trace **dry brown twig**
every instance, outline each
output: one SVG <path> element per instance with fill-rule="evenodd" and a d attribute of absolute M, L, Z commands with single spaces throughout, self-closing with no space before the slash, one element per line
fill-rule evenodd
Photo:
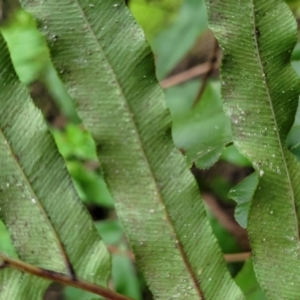
<path fill-rule="evenodd" d="M 132 300 L 132 299 L 106 288 L 77 278 L 73 278 L 68 275 L 34 266 L 32 265 L 16 259 L 14 259 L 4 254 L 0 253 L 0 267 L 5 268 L 10 267 L 29 274 L 60 283 L 64 285 L 76 287 L 76 288 L 90 292 L 103 297 L 109 300 Z"/>
<path fill-rule="evenodd" d="M 210 62 L 205 62 L 187 70 L 177 74 L 165 79 L 160 82 L 161 87 L 165 89 L 185 82 L 196 77 L 206 74 L 210 69 L 211 65 Z M 213 67 L 214 69 L 218 69 L 218 65 L 216 62 Z"/>
<path fill-rule="evenodd" d="M 251 252 L 241 252 L 243 253 L 224 254 L 224 258 L 226 262 L 230 263 L 231 262 L 241 262 L 246 260 L 251 257 Z M 111 246 L 108 246 L 108 250 L 112 253 L 110 254 L 124 255 L 126 256 L 133 261 L 135 261 L 135 259 L 134 255 L 131 251 L 127 251 L 125 252 L 120 250 L 118 247 L 109 245 Z"/>

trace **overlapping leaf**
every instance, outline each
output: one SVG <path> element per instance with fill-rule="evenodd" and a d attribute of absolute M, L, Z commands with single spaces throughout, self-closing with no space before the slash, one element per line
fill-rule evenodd
<path fill-rule="evenodd" d="M 1 93 L 0 118 L 0 217 L 6 225 L 19 258 L 28 263 L 51 270 L 66 273 L 70 271 L 69 261 L 73 266 L 76 273 L 79 277 L 101 284 L 106 284 L 110 271 L 110 258 L 105 246 L 99 237 L 87 212 L 76 195 L 64 163 L 58 152 L 41 114 L 29 97 L 25 87 L 19 82 L 14 73 L 4 41 L 0 37 L 0 89 Z M 0 269 L 0 300 L 16 300 L 41 299 L 45 288 L 49 285 L 49 281 L 32 277 L 17 271 L 8 269 Z"/>
<path fill-rule="evenodd" d="M 172 143 L 170 129 L 170 117 L 163 98 L 163 94 L 155 80 L 152 55 L 141 31 L 137 26 L 121 0 L 113 0 L 89 2 L 83 1 L 42 1 L 24 1 L 26 8 L 42 21 L 48 35 L 56 34 L 58 38 L 52 49 L 53 60 L 57 68 L 65 71 L 62 75 L 70 93 L 77 103 L 80 116 L 91 132 L 97 144 L 99 158 L 115 201 L 118 214 L 128 236 L 138 264 L 155 296 L 164 299 L 176 298 L 183 299 L 241 299 L 243 296 L 230 277 L 207 220 L 205 211 L 192 176 L 186 168 L 184 159 Z"/>
<path fill-rule="evenodd" d="M 212 166 L 219 158 L 226 144 L 231 142 L 231 127 L 229 119 L 225 114 L 223 110 L 219 89 L 219 84 L 211 82 L 207 84 L 206 89 L 197 105 L 194 105 L 195 99 L 199 89 L 199 80 L 194 80 L 183 85 L 172 87 L 166 91 L 167 104 L 170 110 L 172 117 L 172 131 L 174 143 L 185 155 L 189 166 L 195 163 L 198 168 L 206 169 Z"/>
<path fill-rule="evenodd" d="M 236 221 L 240 224 L 241 227 L 246 228 L 247 228 L 247 224 L 249 211 L 251 206 L 252 199 L 256 189 L 259 182 L 259 178 L 258 173 L 254 172 L 243 180 L 237 185 L 232 189 L 230 191 L 228 195 L 228 197 L 236 201 L 237 205 L 235 209 L 235 217 Z"/>
<path fill-rule="evenodd" d="M 229 0 L 221 1 L 207 1 L 209 10 L 211 26 L 217 37 L 223 49 L 222 84 L 222 91 L 227 112 L 231 118 L 233 127 L 234 142 L 242 153 L 250 159 L 261 177 L 249 213 L 248 228 L 253 251 L 255 269 L 259 280 L 269 299 L 298 299 L 300 290 L 299 274 L 300 270 L 299 221 L 300 188 L 299 184 L 300 174 L 299 164 L 295 158 L 285 147 L 285 139 L 293 123 L 298 102 L 299 88 L 299 81 L 289 62 L 293 48 L 296 42 L 296 23 L 286 4 L 280 0 L 263 1 L 243 0 L 239 1 Z"/>

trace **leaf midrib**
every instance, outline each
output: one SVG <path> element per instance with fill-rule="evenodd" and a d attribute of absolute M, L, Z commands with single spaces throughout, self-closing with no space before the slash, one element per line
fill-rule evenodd
<path fill-rule="evenodd" d="M 29 179 L 25 173 L 20 163 L 16 157 L 17 157 L 17 155 L 14 151 L 9 141 L 9 140 L 3 131 L 1 127 L 0 129 L 0 133 L 6 142 L 6 146 L 14 160 L 17 167 L 19 171 L 22 175 L 24 179 L 26 184 L 34 198 L 39 209 L 43 216 L 45 221 L 52 232 L 57 243 L 59 249 L 63 258 L 64 263 L 65 267 L 68 272 L 69 275 L 73 275 L 73 270 L 66 251 L 61 240 L 60 240 L 58 232 L 57 232 L 52 223 L 48 215 L 40 201 L 40 200 L 38 196 L 34 190 L 31 184 Z"/>
<path fill-rule="evenodd" d="M 99 41 L 95 32 L 91 26 L 85 13 L 78 0 L 75 1 L 82 16 L 87 25 L 86 29 L 88 29 L 96 42 L 99 48 L 102 55 L 110 69 L 113 76 L 114 76 L 116 84 L 119 90 L 121 96 L 125 104 L 131 120 L 134 127 L 135 133 L 145 162 L 149 170 L 151 175 L 152 181 L 154 181 L 155 185 L 156 194 L 165 214 L 166 218 L 172 229 L 174 237 L 175 237 L 176 241 L 180 241 L 177 234 L 172 222 L 165 208 L 163 200 L 154 172 L 151 167 L 151 165 L 147 157 L 142 141 L 141 136 L 139 132 L 131 110 L 120 83 L 118 77 L 104 51 Z M 177 243 L 178 248 L 180 253 L 187 270 L 190 275 L 196 290 L 200 298 L 201 299 L 205 300 L 203 292 L 199 287 L 197 281 L 198 281 L 187 258 L 185 254 L 182 246 L 180 242 Z"/>
<path fill-rule="evenodd" d="M 283 162 L 285 171 L 287 176 L 288 182 L 289 187 L 291 192 L 291 198 L 294 214 L 295 219 L 297 236 L 298 240 L 300 239 L 299 232 L 299 226 L 298 222 L 296 206 L 295 201 L 295 196 L 289 171 L 284 153 L 284 151 L 281 139 L 280 140 L 279 130 L 276 117 L 275 111 L 273 105 L 272 100 L 267 82 L 267 78 L 263 65 L 259 48 L 258 40 L 256 30 L 256 17 L 254 8 L 255 6 L 254 1 L 256 0 L 251 0 L 251 7 L 253 22 L 253 28 L 255 44 L 257 54 L 258 58 L 258 61 L 261 71 L 264 80 L 263 80 L 266 92 L 272 115 L 276 129 L 275 131 L 276 133 L 281 155 Z"/>

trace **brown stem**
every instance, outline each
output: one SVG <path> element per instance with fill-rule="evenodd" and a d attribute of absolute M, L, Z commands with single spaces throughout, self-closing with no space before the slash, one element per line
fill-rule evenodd
<path fill-rule="evenodd" d="M 217 55 L 219 47 L 218 43 L 216 39 L 214 39 L 214 48 L 211 56 L 208 63 L 209 65 L 208 71 L 205 74 L 201 82 L 201 85 L 198 93 L 195 99 L 193 106 L 196 106 L 201 99 L 202 96 L 205 90 L 207 83 L 207 82 L 213 71 L 215 62 L 217 61 Z"/>
<path fill-rule="evenodd" d="M 251 252 L 241 252 L 243 253 L 224 254 L 224 258 L 227 263 L 234 262 L 242 262 L 246 260 L 251 257 Z M 120 250 L 119 248 L 115 246 L 109 245 L 107 247 L 111 254 L 124 255 L 126 256 L 133 261 L 135 261 L 135 258 L 132 252 L 131 251 L 127 251 L 125 252 Z"/>
<path fill-rule="evenodd" d="M 187 70 L 175 75 L 165 79 L 160 82 L 161 87 L 165 89 L 182 83 L 199 76 L 205 74 L 209 71 L 211 66 L 210 62 L 205 62 Z M 219 67 L 215 65 L 214 68 L 215 68 Z"/>
<path fill-rule="evenodd" d="M 41 268 L 31 265 L 19 260 L 14 259 L 0 252 L 0 261 L 2 261 L 2 267 L 9 267 L 40 277 L 66 285 L 75 287 L 95 294 L 103 297 L 110 300 L 132 300 L 132 299 L 108 289 L 94 284 L 80 279 L 74 279 L 64 274 L 60 273 L 54 271 Z"/>
<path fill-rule="evenodd" d="M 134 254 L 130 251 L 123 251 L 118 248 L 118 247 L 111 245 L 107 245 L 107 248 L 112 255 L 114 255 L 114 254 L 127 256 L 130 260 L 134 261 L 135 259 Z"/>
<path fill-rule="evenodd" d="M 238 224 L 234 219 L 235 218 L 230 217 L 219 204 L 216 198 L 212 196 L 213 195 L 207 193 L 203 193 L 202 196 L 203 199 L 208 206 L 211 212 L 214 216 L 219 222 L 222 226 L 225 229 L 234 237 L 242 248 L 242 249 L 246 251 L 251 248 L 250 247 L 249 240 L 248 241 L 247 231 L 243 228 L 241 228 Z"/>
<path fill-rule="evenodd" d="M 242 262 L 246 260 L 251 257 L 251 252 L 246 252 L 242 253 L 226 254 L 224 254 L 224 257 L 227 263 L 232 262 Z"/>

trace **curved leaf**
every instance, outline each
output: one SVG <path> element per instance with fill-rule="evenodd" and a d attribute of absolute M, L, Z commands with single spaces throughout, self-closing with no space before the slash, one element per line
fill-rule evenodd
<path fill-rule="evenodd" d="M 243 299 L 242 294 L 231 279 L 206 217 L 205 210 L 196 185 L 190 173 L 186 168 L 184 159 L 173 145 L 170 130 L 170 117 L 163 98 L 163 93 L 155 80 L 152 56 L 143 34 L 130 15 L 122 0 L 97 1 L 91 7 L 86 1 L 80 0 L 71 2 L 67 0 L 56 1 L 52 0 L 48 1 L 33 0 L 24 2 L 29 10 L 41 20 L 45 20 L 48 33 L 56 33 L 59 37 L 52 50 L 54 63 L 59 68 L 69 70 L 62 75 L 73 98 L 77 101 L 80 116 L 91 132 L 97 144 L 99 157 L 109 187 L 115 200 L 117 212 L 128 236 L 138 264 L 155 296 L 164 299 L 176 298 L 193 299 Z"/>
<path fill-rule="evenodd" d="M 186 84 L 170 88 L 166 91 L 167 104 L 172 116 L 172 132 L 174 143 L 185 155 L 189 166 L 195 163 L 198 168 L 203 169 L 211 167 L 219 158 L 226 144 L 232 141 L 230 120 L 225 114 L 223 110 L 219 89 L 219 83 L 209 82 L 198 104 L 194 106 L 195 97 L 199 88 L 199 80 L 186 83 Z"/>
<path fill-rule="evenodd" d="M 157 75 L 159 79 L 162 79 L 170 73 L 175 66 L 192 47 L 198 38 L 207 28 L 207 14 L 203 0 L 184 0 L 183 4 L 178 14 L 178 18 L 174 21 L 173 25 L 162 32 L 154 39 L 151 45 L 155 54 L 157 54 Z M 181 39 L 181 43 L 178 46 L 178 35 Z"/>
<path fill-rule="evenodd" d="M 257 281 L 253 267 L 253 263 L 251 258 L 245 262 L 243 267 L 241 271 L 239 272 L 235 278 L 236 283 L 238 284 L 243 291 L 246 296 L 246 300 L 265 300 L 267 299 L 264 294 L 258 282 Z"/>
<path fill-rule="evenodd" d="M 246 0 L 237 1 L 231 0 L 206 1 L 209 9 L 211 26 L 217 37 L 223 50 L 222 81 L 222 94 L 224 98 L 226 110 L 232 120 L 234 141 L 241 153 L 251 160 L 261 177 L 249 212 L 248 229 L 253 251 L 253 260 L 258 279 L 269 299 L 298 299 L 300 290 L 300 283 L 297 277 L 300 271 L 299 222 L 299 216 L 297 212 L 300 202 L 300 168 L 296 158 L 285 148 L 285 140 L 294 120 L 298 102 L 299 88 L 299 81 L 296 74 L 290 64 L 290 57 L 297 38 L 296 23 L 287 5 L 281 0 L 260 1 Z"/>
<path fill-rule="evenodd" d="M 8 46 L 13 64 L 20 81 L 30 87 L 31 91 L 31 95 L 36 94 L 41 95 L 49 101 L 37 101 L 37 102 L 45 115 L 50 114 L 49 117 L 53 118 L 56 110 L 60 110 L 71 120 L 76 124 L 80 121 L 74 109 L 72 101 L 58 77 L 51 61 L 48 47 L 44 36 L 38 31 L 36 22 L 32 16 L 21 8 L 10 7 L 4 13 L 9 15 L 0 25 L 0 31 Z M 45 92 L 41 92 L 41 85 L 45 86 L 49 95 L 45 96 Z M 10 0 L 13 2 L 18 2 L 18 0 Z M 38 88 L 33 86 L 38 83 Z"/>
<path fill-rule="evenodd" d="M 144 30 L 146 36 L 149 42 L 151 42 L 161 30 L 170 24 L 177 16 L 178 11 L 182 4 L 183 0 L 162 0 L 158 1 L 154 0 L 130 0 L 129 5 L 130 9 L 132 13 L 135 17 L 138 22 Z"/>
<path fill-rule="evenodd" d="M 240 224 L 241 227 L 246 228 L 247 228 L 248 215 L 253 197 L 254 194 L 256 189 L 259 182 L 259 178 L 258 173 L 254 172 L 243 180 L 237 185 L 232 189 L 230 191 L 228 195 L 228 197 L 236 201 L 237 205 L 235 209 L 235 217 L 236 221 Z"/>
<path fill-rule="evenodd" d="M 14 73 L 4 41 L 0 36 L 0 68 L 1 72 L 0 83 L 1 96 L 0 117 L 0 217 L 6 225 L 19 258 L 28 263 L 47 269 L 72 274 L 72 264 L 75 272 L 78 276 L 92 282 L 105 285 L 110 275 L 110 259 L 109 254 L 104 244 L 100 239 L 87 212 L 76 195 L 64 163 L 58 152 L 52 137 L 49 132 L 41 114 L 30 99 L 24 86 L 20 84 Z M 17 271 L 8 269 L 0 269 L 0 300 L 15 300 L 41 299 L 43 292 L 50 282 L 39 278 L 35 278 Z"/>

